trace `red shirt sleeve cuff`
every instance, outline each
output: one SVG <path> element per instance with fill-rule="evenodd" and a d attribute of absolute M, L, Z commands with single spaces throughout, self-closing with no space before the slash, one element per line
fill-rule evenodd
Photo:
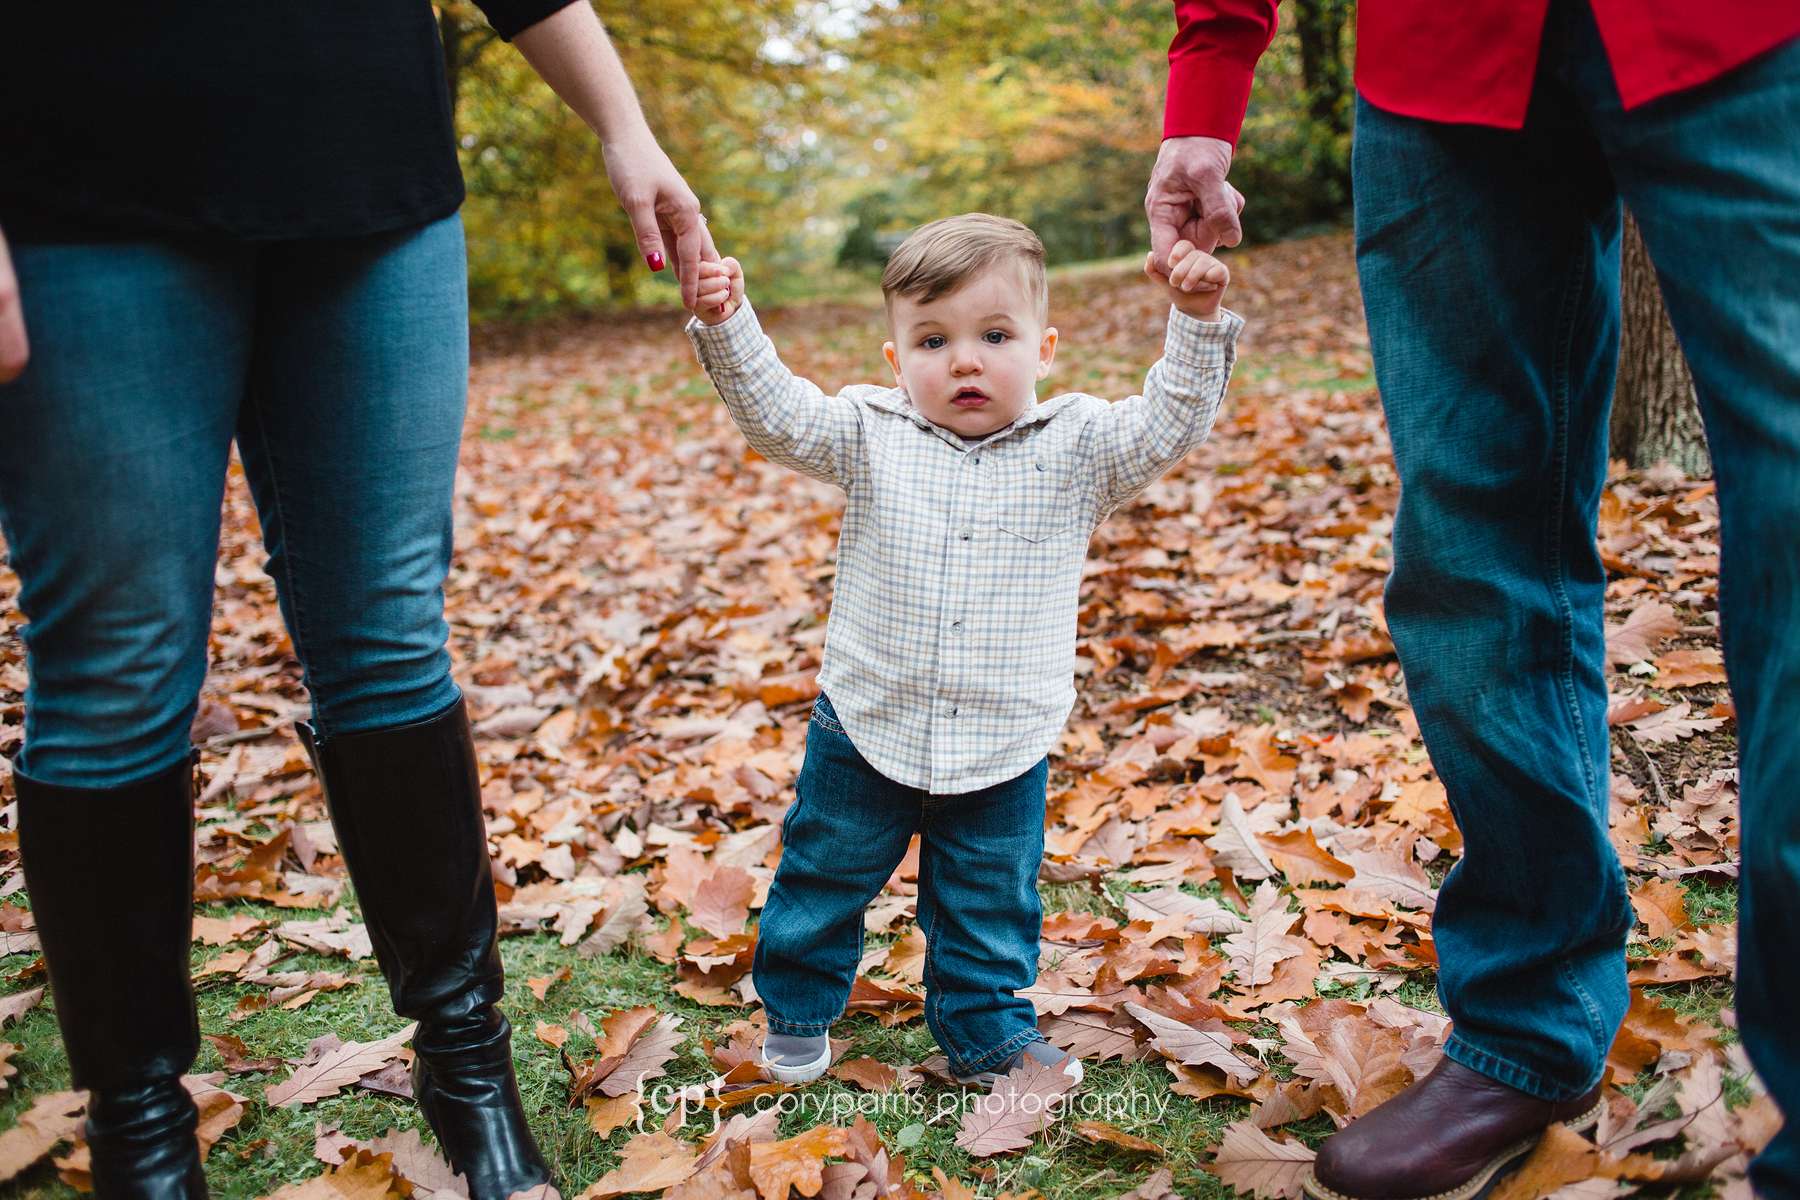
<path fill-rule="evenodd" d="M 1164 138 L 1187 136 L 1207 136 L 1224 140 L 1236 145 L 1246 112 L 1254 75 L 1254 63 L 1246 64 L 1214 54 L 1189 53 L 1171 57 L 1165 105 Z"/>

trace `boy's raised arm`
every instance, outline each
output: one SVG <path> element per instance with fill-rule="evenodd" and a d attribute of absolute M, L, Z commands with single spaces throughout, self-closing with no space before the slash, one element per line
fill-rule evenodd
<path fill-rule="evenodd" d="M 1143 393 L 1112 404 L 1093 420 L 1088 437 L 1101 519 L 1141 493 L 1207 437 L 1221 404 L 1235 359 L 1235 339 L 1244 322 L 1236 314 L 1222 310 L 1217 321 L 1208 323 L 1171 309 L 1163 356 L 1147 373 Z"/>
<path fill-rule="evenodd" d="M 1208 436 L 1224 395 L 1235 358 L 1235 341 L 1244 320 L 1220 306 L 1230 275 L 1222 264 L 1184 240 L 1172 250 L 1170 272 L 1165 276 L 1148 260 L 1145 274 L 1172 300 L 1163 356 L 1148 372 L 1143 393 L 1111 405 L 1091 422 L 1087 437 L 1087 454 L 1092 463 L 1101 519 L 1140 493 Z"/>
<path fill-rule="evenodd" d="M 702 298 L 686 330 L 702 363 L 733 419 L 753 449 L 771 461 L 849 491 L 863 453 L 862 406 L 846 397 L 825 394 L 817 385 L 792 373 L 782 362 L 742 291 L 741 278 L 731 290 L 729 301 L 710 310 L 706 309 L 707 284 L 702 280 Z"/>

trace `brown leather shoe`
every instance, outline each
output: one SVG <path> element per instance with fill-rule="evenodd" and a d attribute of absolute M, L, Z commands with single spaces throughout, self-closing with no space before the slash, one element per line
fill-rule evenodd
<path fill-rule="evenodd" d="M 1580 1133 L 1597 1123 L 1603 1107 L 1600 1087 L 1575 1100 L 1558 1103 L 1540 1100 L 1445 1058 L 1426 1077 L 1326 1140 L 1304 1185 L 1306 1195 L 1321 1200 L 1479 1200 L 1506 1171 L 1522 1162 L 1551 1123 L 1560 1121 Z"/>

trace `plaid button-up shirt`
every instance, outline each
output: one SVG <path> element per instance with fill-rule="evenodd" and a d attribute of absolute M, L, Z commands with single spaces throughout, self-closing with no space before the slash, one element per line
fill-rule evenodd
<path fill-rule="evenodd" d="M 1013 779 L 1049 752 L 1073 708 L 1078 596 L 1089 537 L 1099 524 L 1206 438 L 1225 392 L 1242 319 L 1226 310 L 1211 324 L 1171 310 L 1163 358 L 1148 371 L 1143 394 L 1115 403 L 1077 392 L 1035 404 L 1005 428 L 974 442 L 929 423 L 899 388 L 855 384 L 832 396 L 785 368 L 748 302 L 716 327 L 691 320 L 687 330 L 702 363 L 750 445 L 767 459 L 843 489 L 847 494 L 820 683 L 856 749 L 878 770 L 898 782 L 936 794 L 964 793 Z"/>

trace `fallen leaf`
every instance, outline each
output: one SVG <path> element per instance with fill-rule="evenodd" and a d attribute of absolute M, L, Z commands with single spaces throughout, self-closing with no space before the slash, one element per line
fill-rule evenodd
<path fill-rule="evenodd" d="M 1527 1159 L 1516 1169 L 1501 1180 L 1490 1195 L 1489 1200 L 1540 1200 L 1563 1186 L 1593 1177 L 1600 1168 L 1600 1156 L 1593 1144 L 1564 1125 L 1557 1123 L 1549 1126 Z"/>
<path fill-rule="evenodd" d="M 860 1057 L 840 1061 L 830 1069 L 831 1075 L 869 1091 L 880 1092 L 889 1090 L 898 1081 L 898 1072 L 892 1067 L 872 1058 Z"/>
<path fill-rule="evenodd" d="M 43 1158 L 60 1142 L 73 1140 L 81 1134 L 86 1105 L 85 1093 L 69 1091 L 46 1094 L 38 1097 L 29 1108 L 18 1116 L 12 1127 L 0 1133 L 0 1183 L 11 1179 Z"/>
<path fill-rule="evenodd" d="M 1075 1081 L 1058 1067 L 1028 1058 L 1020 1065 L 999 1078 L 987 1094 L 973 1097 L 964 1112 L 955 1143 L 976 1159 L 1023 1148 L 1060 1115 L 1057 1099 L 1072 1089 Z"/>
<path fill-rule="evenodd" d="M 315 1063 L 297 1068 L 289 1079 L 265 1090 L 263 1100 L 269 1107 L 287 1107 L 310 1103 L 331 1095 L 354 1083 L 361 1077 L 386 1065 L 411 1038 L 416 1027 L 416 1022 L 385 1039 L 367 1043 L 348 1042 L 325 1054 Z"/>
<path fill-rule="evenodd" d="M 1665 744 L 1714 730 L 1724 723 L 1724 718 L 1689 718 L 1690 705 L 1684 701 L 1665 710 L 1628 722 L 1627 726 L 1640 741 L 1655 744 Z"/>
<path fill-rule="evenodd" d="M 642 1111 L 639 1094 L 627 1093 L 616 1097 L 601 1098 L 589 1097 L 585 1102 L 589 1127 L 597 1135 L 604 1138 L 617 1129 L 636 1121 Z"/>
<path fill-rule="evenodd" d="M 1248 1120 L 1240 1120 L 1227 1126 L 1214 1159 L 1207 1169 L 1236 1191 L 1267 1200 L 1279 1197 L 1288 1200 L 1300 1196 L 1304 1180 L 1315 1157 L 1314 1152 L 1298 1142 L 1274 1139 Z"/>
<path fill-rule="evenodd" d="M 737 867 L 723 866 L 714 870 L 698 887 L 690 905 L 690 921 L 720 939 L 742 931 L 748 916 L 748 907 L 755 894 L 755 881 L 749 873 Z"/>
<path fill-rule="evenodd" d="M 1671 606 L 1653 601 L 1638 605 L 1621 624 L 1605 623 L 1606 660 L 1609 664 L 1625 665 L 1654 658 L 1656 644 L 1680 633 L 1680 624 Z"/>
<path fill-rule="evenodd" d="M 1217 833 L 1204 841 L 1216 864 L 1230 869 L 1237 878 L 1253 880 L 1265 879 L 1276 873 L 1275 867 L 1261 847 L 1235 792 L 1227 792 L 1222 802 Z"/>
<path fill-rule="evenodd" d="M 817 1196 L 822 1185 L 821 1175 L 825 1156 L 842 1156 L 849 1151 L 849 1135 L 840 1127 L 821 1125 L 786 1140 L 756 1143 L 751 1146 L 749 1172 L 761 1200 L 785 1200 L 791 1188 L 803 1196 Z"/>
<path fill-rule="evenodd" d="M 270 1195 L 266 1200 L 384 1200 L 388 1197 L 407 1197 L 408 1190 L 395 1172 L 392 1154 L 380 1154 L 357 1148 L 341 1165 L 321 1175 L 300 1183 L 287 1185 Z"/>
<path fill-rule="evenodd" d="M 1686 909 L 1686 894 L 1679 884 L 1671 880 L 1649 879 L 1630 892 L 1630 901 L 1639 918 L 1648 929 L 1648 935 L 1652 940 L 1673 937 L 1678 931 L 1691 930 L 1693 926 Z"/>
<path fill-rule="evenodd" d="M 698 1156 L 692 1147 L 660 1131 L 636 1135 L 620 1150 L 620 1165 L 602 1176 L 577 1196 L 574 1200 L 604 1200 L 632 1193 L 660 1191 L 679 1183 L 692 1173 Z"/>
<path fill-rule="evenodd" d="M 1164 1148 L 1155 1143 L 1127 1133 L 1108 1123 L 1094 1120 L 1087 1120 L 1073 1124 L 1072 1129 L 1077 1135 L 1090 1142 L 1111 1144 L 1133 1152 L 1161 1155 L 1166 1153 Z"/>
<path fill-rule="evenodd" d="M 572 976 L 572 970 L 567 966 L 550 975 L 528 979 L 527 986 L 539 1002 L 544 1002 L 551 987 L 557 983 L 569 980 Z"/>
<path fill-rule="evenodd" d="M 663 1014 L 653 1027 L 643 1033 L 633 1044 L 624 1057 L 600 1084 L 598 1089 L 605 1095 L 615 1097 L 640 1088 L 645 1080 L 657 1078 L 665 1074 L 665 1064 L 674 1058 L 683 1039 L 680 1029 L 682 1018 L 673 1014 Z"/>
<path fill-rule="evenodd" d="M 46 990 L 43 986 L 0 998 L 0 1027 L 21 1016 L 35 1006 L 43 999 Z"/>
<path fill-rule="evenodd" d="M 1727 679 L 1720 650 L 1714 646 L 1701 649 L 1672 651 L 1657 658 L 1654 664 L 1657 668 L 1656 686 L 1663 688 L 1676 688 L 1726 683 Z"/>
<path fill-rule="evenodd" d="M 1207 1023 L 1217 1028 L 1200 1028 L 1173 1020 L 1135 1003 L 1128 1003 L 1123 1007 L 1153 1034 L 1152 1045 L 1173 1060 L 1189 1066 L 1209 1066 L 1219 1068 L 1230 1080 L 1247 1084 L 1262 1075 L 1261 1067 L 1237 1053 L 1227 1025 L 1217 1020 Z"/>
<path fill-rule="evenodd" d="M 1348 883 L 1355 875 L 1355 869 L 1320 847 L 1312 831 L 1301 829 L 1281 834 L 1264 834 L 1259 839 L 1271 860 L 1291 884 Z"/>

